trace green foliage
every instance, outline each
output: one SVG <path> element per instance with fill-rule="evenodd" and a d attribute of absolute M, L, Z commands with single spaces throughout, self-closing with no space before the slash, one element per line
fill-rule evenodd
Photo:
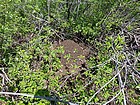
<path fill-rule="evenodd" d="M 125 44 L 125 38 L 121 32 L 123 27 L 127 31 L 132 31 L 139 23 L 130 21 L 137 20 L 139 17 L 139 10 L 140 2 L 129 2 L 132 0 L 115 1 L 117 0 L 89 0 L 88 2 L 84 0 L 80 0 L 80 2 L 77 0 L 57 0 L 58 1 L 50 0 L 30 0 L 5 0 L 0 2 L 0 68 L 6 68 L 6 73 L 11 82 L 6 81 L 5 84 L 7 88 L 1 86 L 1 89 L 5 88 L 5 91 L 18 92 L 37 95 L 42 96 L 50 96 L 59 98 L 59 97 L 69 101 L 78 102 L 82 104 L 87 103 L 92 96 L 105 84 L 112 79 L 116 71 L 115 72 L 116 63 L 113 59 L 117 59 L 117 62 L 121 63 L 126 60 L 126 56 L 123 52 Z M 60 39 L 74 38 L 75 36 L 85 42 L 85 41 L 96 47 L 97 51 L 95 56 L 91 56 L 87 61 L 89 69 L 81 71 L 71 74 L 66 72 L 65 75 L 57 74 L 62 65 L 61 64 L 60 58 L 58 58 L 58 54 L 64 54 L 63 47 L 55 48 L 52 43 L 55 40 L 59 38 Z M 98 103 L 102 104 L 106 102 L 111 97 L 116 95 L 119 91 L 119 86 L 117 78 L 115 78 L 106 86 L 101 90 L 99 94 L 92 99 L 92 103 Z M 16 97 L 15 95 L 14 102 L 10 97 L 0 97 L 0 100 L 8 103 L 6 104 L 28 105 L 26 104 L 48 105 L 51 103 L 46 100 L 36 99 L 25 97 Z M 132 101 L 132 104 L 139 104 L 138 97 L 134 98 L 130 96 L 134 94 L 134 90 L 130 90 L 128 98 Z M 116 99 L 116 104 L 123 104 L 123 94 L 120 94 Z M 130 86 L 137 90 L 139 89 L 139 85 L 132 82 L 132 77 L 128 77 L 130 82 L 131 80 Z M 68 60 L 72 57 L 68 53 L 68 55 L 63 56 Z M 121 69 L 122 65 L 118 65 L 118 69 Z M 77 64 L 73 66 L 77 69 Z M 136 66 L 140 66 L 139 62 Z M 129 25 L 126 25 L 128 20 Z M 139 51 L 137 54 L 139 57 Z M 79 58 L 83 58 L 81 55 Z"/>

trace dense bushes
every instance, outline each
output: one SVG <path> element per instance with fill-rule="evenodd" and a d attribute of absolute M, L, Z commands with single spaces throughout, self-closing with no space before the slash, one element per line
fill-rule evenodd
<path fill-rule="evenodd" d="M 122 104 L 134 104 L 138 105 L 140 103 L 139 94 L 140 63 L 139 58 L 139 46 L 140 42 L 139 37 L 140 30 L 139 29 L 139 23 L 140 11 L 139 7 L 140 5 L 139 1 L 123 0 L 124 1 L 108 0 L 105 1 L 101 0 L 80 0 L 60 0 L 56 1 L 36 0 L 25 1 L 15 0 L 16 1 L 5 0 L 0 3 L 0 59 L 1 79 L 1 83 L 0 87 L 2 92 L 9 92 L 33 94 L 33 95 L 49 97 L 49 101 L 40 99 L 7 95 L 0 97 L 2 103 L 23 105 L 26 104 L 38 104 L 43 105 L 52 103 L 53 105 L 56 100 L 62 102 L 56 104 L 68 103 L 66 101 L 82 104 L 106 104 L 110 102 L 115 105 Z M 69 39 L 76 40 L 77 42 L 86 44 L 90 49 L 91 55 L 87 59 L 88 68 L 86 70 L 82 70 L 77 73 L 67 73 L 63 77 L 55 75 L 55 72 L 61 68 L 61 63 L 58 55 L 64 53 L 64 49 L 62 47 L 54 48 L 53 45 L 54 42 L 63 39 Z"/>

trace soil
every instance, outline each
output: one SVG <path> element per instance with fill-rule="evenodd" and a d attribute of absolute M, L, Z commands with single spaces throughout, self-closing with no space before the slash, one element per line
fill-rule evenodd
<path fill-rule="evenodd" d="M 63 67 L 59 70 L 58 71 L 56 74 L 59 75 L 57 74 L 61 75 L 65 75 L 67 73 L 76 73 L 83 68 L 87 68 L 86 59 L 89 54 L 90 51 L 88 47 L 87 47 L 83 44 L 82 43 L 80 44 L 77 43 L 72 40 L 66 40 L 62 41 L 56 44 L 53 45 L 56 47 L 58 47 L 63 46 L 64 52 L 64 54 L 59 54 L 59 56 L 58 56 L 60 59 L 62 66 Z"/>

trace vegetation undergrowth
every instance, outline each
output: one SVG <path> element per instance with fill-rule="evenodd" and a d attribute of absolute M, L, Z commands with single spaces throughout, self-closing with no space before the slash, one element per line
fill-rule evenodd
<path fill-rule="evenodd" d="M 15 1 L 8 0 L 0 1 L 0 70 L 1 82 L 0 87 L 1 93 L 0 100 L 1 104 L 7 104 L 30 105 L 35 104 L 39 105 L 60 104 L 71 104 L 71 103 L 83 105 L 96 104 L 129 105 L 139 105 L 140 103 L 140 63 L 139 53 L 140 47 L 140 40 L 139 36 L 140 30 L 140 19 L 139 21 L 140 13 L 140 1 L 124 0 L 120 1 L 112 0 L 108 0 L 104 1 L 100 0 L 65 0 L 52 1 L 50 0 L 13 0 Z M 55 48 L 54 43 L 67 39 L 76 40 L 76 42 L 86 44 L 90 50 L 90 55 L 86 59 L 87 68 L 82 68 L 77 72 L 68 72 L 63 75 L 55 75 L 62 67 L 61 61 L 58 55 L 63 54 L 65 52 L 62 46 Z M 22 96 L 17 96 L 16 93 L 22 93 L 31 94 L 37 96 L 42 96 L 33 98 Z M 9 92 L 15 93 L 15 95 L 5 95 Z M 3 96 L 1 92 L 5 92 Z M 43 100 L 42 97 L 46 97 Z"/>

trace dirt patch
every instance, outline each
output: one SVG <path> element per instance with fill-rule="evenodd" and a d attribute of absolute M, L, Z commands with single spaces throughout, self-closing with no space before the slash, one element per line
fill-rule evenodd
<path fill-rule="evenodd" d="M 87 68 L 86 59 L 86 58 L 89 54 L 89 48 L 83 45 L 84 44 L 79 44 L 75 42 L 72 40 L 66 40 L 62 41 L 56 44 L 53 45 L 56 47 L 58 47 L 63 46 L 64 52 L 64 54 L 59 54 L 58 57 L 60 58 L 62 66 L 62 67 L 59 71 L 58 70 L 56 74 L 59 75 L 64 75 L 68 73 L 76 73 L 83 68 Z"/>

